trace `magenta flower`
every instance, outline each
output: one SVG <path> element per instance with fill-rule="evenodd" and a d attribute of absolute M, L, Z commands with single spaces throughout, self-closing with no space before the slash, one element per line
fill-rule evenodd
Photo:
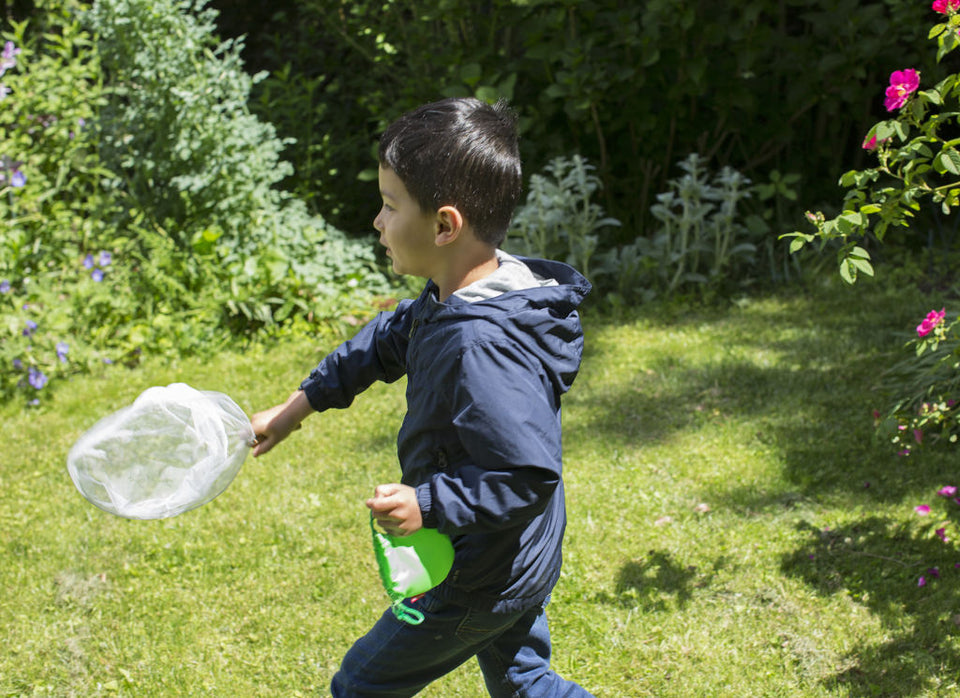
<path fill-rule="evenodd" d="M 921 516 L 925 516 L 929 515 L 930 511 L 930 506 L 925 504 L 916 506 L 914 510 L 917 514 Z"/>
<path fill-rule="evenodd" d="M 948 537 L 947 537 L 945 532 L 945 528 L 937 528 L 935 534 L 945 543 L 949 541 Z"/>
<path fill-rule="evenodd" d="M 914 69 L 907 69 L 900 71 L 894 71 L 890 77 L 890 85 L 886 88 L 884 105 L 887 110 L 892 112 L 898 110 L 906 103 L 909 98 L 919 87 L 919 72 Z"/>
<path fill-rule="evenodd" d="M 918 580 L 918 587 L 924 587 L 927 583 L 926 577 L 921 575 Z"/>
<path fill-rule="evenodd" d="M 957 486 L 945 486 L 938 490 L 938 495 L 945 497 L 951 497 L 955 495 L 957 491 Z M 960 0 L 957 1 L 960 2 Z"/>
<path fill-rule="evenodd" d="M 931 310 L 923 321 L 917 326 L 916 330 L 919 337 L 924 337 L 928 334 L 945 319 L 945 308 L 943 308 L 939 311 Z"/>
<path fill-rule="evenodd" d="M 869 151 L 873 151 L 877 149 L 881 144 L 888 142 L 889 139 L 883 139 L 882 141 L 878 141 L 875 134 L 868 139 L 865 138 L 862 144 L 862 149 Z M 960 2 L 960 0 L 956 1 Z"/>
<path fill-rule="evenodd" d="M 948 15 L 960 9 L 960 0 L 934 0 L 932 4 L 932 10 L 941 14 Z"/>

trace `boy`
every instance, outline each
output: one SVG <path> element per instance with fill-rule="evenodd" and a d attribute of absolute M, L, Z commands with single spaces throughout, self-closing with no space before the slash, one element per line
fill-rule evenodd
<path fill-rule="evenodd" d="M 330 686 L 333 696 L 410 696 L 475 655 L 491 696 L 590 696 L 585 690 L 550 671 L 550 639 L 544 609 L 560 572 L 562 539 L 566 520 L 561 469 L 560 397 L 568 390 L 579 369 L 583 340 L 577 307 L 591 288 L 586 279 L 567 265 L 541 260 L 519 260 L 499 251 L 522 187 L 515 117 L 502 103 L 494 107 L 473 99 L 447 99 L 407 113 L 387 128 L 379 145 L 379 183 L 383 205 L 373 224 L 396 272 L 426 277 L 427 283 L 418 299 L 401 301 L 394 312 L 382 313 L 320 363 L 286 402 L 251 417 L 258 440 L 253 455 L 264 455 L 314 411 L 345 407 L 376 380 L 390 382 L 407 375 L 407 412 L 397 439 L 402 482 L 378 485 L 366 504 L 381 527 L 397 536 L 430 526 L 451 537 L 456 557 L 448 579 L 423 596 L 407 602 L 426 616 L 422 625 L 407 625 L 389 611 L 348 651 Z"/>

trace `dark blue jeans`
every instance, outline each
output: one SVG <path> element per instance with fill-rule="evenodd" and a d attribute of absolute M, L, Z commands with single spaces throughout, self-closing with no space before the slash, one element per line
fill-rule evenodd
<path fill-rule="evenodd" d="M 476 611 L 437 600 L 429 593 L 412 605 L 424 614 L 425 620 L 421 625 L 410 625 L 399 620 L 388 609 L 368 633 L 357 641 L 347 653 L 330 687 L 334 698 L 384 697 L 395 698 L 413 696 L 434 680 L 448 673 L 473 656 L 477 657 L 489 694 L 494 698 L 572 698 L 592 695 L 574 683 L 563 679 L 550 669 L 551 645 L 544 604 L 526 611 L 506 614 Z"/>

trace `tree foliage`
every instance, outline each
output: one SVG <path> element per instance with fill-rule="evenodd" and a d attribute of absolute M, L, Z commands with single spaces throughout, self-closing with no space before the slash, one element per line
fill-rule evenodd
<path fill-rule="evenodd" d="M 674 163 L 695 151 L 716 169 L 729 165 L 759 184 L 767 181 L 772 171 L 805 175 L 795 188 L 805 201 L 830 198 L 833 184 L 820 174 L 835 168 L 839 153 L 856 151 L 860 136 L 882 107 L 871 86 L 894 65 L 917 58 L 928 6 L 914 0 L 750 0 L 742 3 L 606 0 L 384 0 L 344 3 L 332 0 L 290 0 L 269 6 L 247 0 L 214 2 L 221 11 L 220 25 L 228 34 L 248 33 L 248 61 L 273 73 L 257 87 L 260 114 L 268 114 L 283 134 L 298 139 L 290 154 L 298 169 L 293 186 L 350 231 L 368 227 L 364 195 L 356 188 L 356 176 L 371 167 L 370 146 L 385 123 L 416 104 L 454 93 L 509 98 L 522 114 L 524 157 L 528 173 L 539 172 L 555 157 L 579 154 L 596 164 L 608 213 L 625 223 L 614 235 L 623 244 L 657 225 L 648 210 L 673 176 Z"/>

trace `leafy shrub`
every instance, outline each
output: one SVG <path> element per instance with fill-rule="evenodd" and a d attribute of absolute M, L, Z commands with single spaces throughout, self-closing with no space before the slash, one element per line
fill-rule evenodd
<path fill-rule="evenodd" d="M 836 153 L 856 142 L 880 105 L 871 89 L 874 78 L 891 60 L 913 60 L 923 36 L 922 18 L 930 5 L 916 0 L 759 0 L 722 4 L 659 0 L 631 3 L 620 0 L 562 0 L 558 2 L 431 0 L 358 1 L 306 0 L 269 4 L 251 0 L 218 0 L 224 20 L 235 34 L 249 33 L 251 61 L 275 74 L 256 86 L 258 113 L 271 116 L 283 135 L 298 138 L 288 152 L 296 167 L 294 191 L 318 190 L 316 204 L 338 209 L 336 221 L 348 230 L 366 228 L 364 193 L 355 186 L 356 175 L 372 165 L 368 147 L 384 124 L 404 110 L 444 95 L 472 94 L 483 99 L 508 97 L 522 116 L 524 162 L 530 172 L 541 172 L 557 153 L 579 153 L 592 162 L 603 185 L 598 201 L 624 226 L 610 232 L 623 245 L 659 226 L 649 211 L 657 193 L 667 190 L 676 159 L 696 151 L 718 167 L 729 165 L 756 182 L 766 181 L 774 170 L 807 175 L 792 185 L 804 200 L 820 201 L 832 196 L 834 182 L 818 175 L 836 163 Z M 785 202 L 779 219 L 771 222 L 774 237 L 785 230 L 797 204 Z M 324 128 L 307 131 L 309 122 L 321 122 Z"/>
<path fill-rule="evenodd" d="M 94 9 L 76 0 L 40 0 L 31 21 L 13 25 L 3 38 L 0 125 L 0 397 L 17 394 L 34 403 L 51 380 L 102 362 L 136 362 L 143 352 L 178 354 L 212 350 L 238 335 L 310 327 L 350 313 L 368 312 L 372 295 L 391 291 L 368 242 L 351 240 L 274 185 L 288 167 L 278 159 L 282 146 L 270 127 L 251 116 L 244 102 L 253 79 L 243 74 L 235 44 L 215 41 L 211 14 L 199 3 L 102 0 Z"/>
<path fill-rule="evenodd" d="M 546 166 L 543 174 L 535 174 L 530 177 L 529 190 L 526 200 L 514 214 L 507 244 L 519 254 L 564 260 L 578 269 L 586 276 L 591 277 L 591 259 L 598 248 L 603 229 L 621 225 L 615 218 L 605 217 L 601 206 L 591 200 L 602 184 L 594 172 L 595 168 L 578 154 L 571 158 L 557 157 Z"/>
<path fill-rule="evenodd" d="M 669 182 L 669 190 L 659 195 L 651 213 L 662 225 L 650 237 L 640 237 L 627 245 L 618 245 L 609 230 L 621 226 L 618 220 L 605 216 L 603 207 L 592 200 L 602 187 L 593 167 L 581 155 L 554 158 L 542 173 L 531 175 L 528 196 L 514 216 L 506 245 L 517 253 L 565 260 L 583 272 L 612 303 L 670 295 L 708 285 L 714 289 L 753 269 L 758 257 L 740 205 L 752 195 L 751 181 L 728 166 L 711 176 L 702 157 L 694 152 L 678 164 L 685 174 Z"/>
<path fill-rule="evenodd" d="M 243 69 L 238 40 L 217 41 L 214 11 L 203 1 L 101 0 L 89 14 L 110 84 L 110 98 L 102 113 L 103 156 L 108 167 L 120 175 L 111 183 L 128 201 L 128 219 L 168 239 L 185 286 L 175 298 L 210 293 L 209 301 L 225 310 L 227 325 L 236 330 L 253 329 L 314 312 L 316 302 L 347 284 L 373 291 L 386 291 L 385 280 L 375 266 L 369 241 L 351 242 L 319 216 L 309 214 L 303 202 L 275 186 L 292 168 L 279 158 L 284 145 L 270 124 L 260 121 L 247 107 L 251 86 L 264 75 L 248 76 Z"/>
<path fill-rule="evenodd" d="M 651 207 L 651 214 L 662 224 L 652 237 L 638 239 L 635 244 L 643 255 L 655 262 L 648 266 L 653 273 L 649 286 L 665 295 L 671 295 L 682 288 L 695 284 L 717 283 L 729 279 L 736 270 L 753 265 L 757 246 L 747 240 L 749 232 L 740 219 L 738 208 L 741 201 L 751 196 L 750 181 L 734 169 L 725 167 L 711 177 L 702 156 L 693 153 L 678 164 L 685 174 L 668 182 L 669 189 L 657 196 L 657 203 Z"/>
<path fill-rule="evenodd" d="M 109 222 L 113 211 L 112 199 L 99 184 L 106 173 L 99 162 L 97 132 L 92 128 L 102 97 L 100 66 L 90 37 L 77 20 L 78 2 L 37 2 L 43 21 L 17 23 L 6 34 L 0 92 L 5 94 L 0 111 L 0 355 L 0 396 L 7 398 L 17 389 L 32 402 L 50 379 L 81 367 L 97 354 L 84 337 L 88 327 L 107 335 L 117 324 L 102 313 L 103 303 L 120 302 L 123 296 L 104 291 L 98 280 L 112 277 L 115 267 L 101 268 L 94 278 L 82 262 L 89 255 L 112 250 Z"/>

